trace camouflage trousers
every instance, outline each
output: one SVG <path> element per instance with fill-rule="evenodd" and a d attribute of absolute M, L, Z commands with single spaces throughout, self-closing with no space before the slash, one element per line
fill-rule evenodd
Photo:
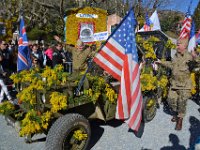
<path fill-rule="evenodd" d="M 191 96 L 191 91 L 189 90 L 170 89 L 168 95 L 168 100 L 167 100 L 170 107 L 174 112 L 178 113 L 178 117 L 184 117 L 186 112 L 186 109 L 187 101 Z"/>

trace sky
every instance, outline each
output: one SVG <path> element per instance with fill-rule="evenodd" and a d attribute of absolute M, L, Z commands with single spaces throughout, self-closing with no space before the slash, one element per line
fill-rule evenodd
<path fill-rule="evenodd" d="M 197 7 L 198 3 L 200 0 L 168 0 L 171 2 L 169 3 L 168 3 L 164 6 L 163 6 L 160 8 L 157 9 L 170 10 L 176 10 L 180 11 L 184 13 L 186 13 L 191 2 L 191 6 L 190 8 L 191 14 L 193 14 L 196 7 Z M 143 3 L 144 5 L 150 1 L 148 0 L 143 0 Z"/>
<path fill-rule="evenodd" d="M 178 10 L 184 13 L 186 13 L 190 4 L 190 2 L 192 2 L 191 4 L 190 11 L 191 9 L 191 14 L 193 14 L 196 7 L 197 7 L 199 0 L 172 0 L 172 3 L 167 6 L 166 5 L 166 9 Z M 165 9 L 164 6 L 163 9 Z"/>

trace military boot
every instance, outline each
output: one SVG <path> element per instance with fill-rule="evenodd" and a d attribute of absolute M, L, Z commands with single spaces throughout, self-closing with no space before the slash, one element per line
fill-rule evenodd
<path fill-rule="evenodd" d="M 171 120 L 171 122 L 176 122 L 177 120 L 177 116 L 173 116 Z"/>
<path fill-rule="evenodd" d="M 175 130 L 181 130 L 182 128 L 182 124 L 183 118 L 179 117 L 178 116 L 176 125 Z"/>

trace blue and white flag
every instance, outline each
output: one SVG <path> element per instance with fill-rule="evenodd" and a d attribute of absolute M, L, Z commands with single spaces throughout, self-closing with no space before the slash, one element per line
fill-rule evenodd
<path fill-rule="evenodd" d="M 20 22 L 20 36 L 18 42 L 18 55 L 17 66 L 17 70 L 18 72 L 23 70 L 27 70 L 30 69 L 31 65 L 30 51 L 29 50 L 28 45 L 28 41 L 25 28 L 23 17 L 21 17 Z"/>
<path fill-rule="evenodd" d="M 194 51 L 194 50 L 196 47 L 196 42 L 195 29 L 195 24 L 193 20 L 192 22 L 190 34 L 190 37 L 188 47 L 188 51 L 190 52 Z"/>
<path fill-rule="evenodd" d="M 143 32 L 148 30 L 146 29 L 151 29 L 147 31 L 150 31 L 161 30 L 160 22 L 158 16 L 157 11 L 156 9 L 149 19 L 146 17 L 148 17 L 147 14 L 145 18 L 147 25 L 146 24 L 137 32 Z M 150 26 L 147 26 L 148 25 Z"/>

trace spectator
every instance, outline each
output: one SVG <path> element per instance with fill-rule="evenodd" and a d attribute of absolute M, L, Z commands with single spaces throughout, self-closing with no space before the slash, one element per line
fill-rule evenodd
<path fill-rule="evenodd" d="M 4 82 L 4 80 L 6 76 L 6 74 L 8 73 L 4 72 L 4 70 L 1 64 L 3 63 L 4 59 L 3 58 L 5 57 L 2 56 L 2 52 L 0 55 L 0 84 L 1 88 L 0 99 L 0 104 L 2 102 L 4 98 L 4 94 L 5 94 L 8 100 L 11 101 L 12 101 L 12 98 L 8 91 L 7 87 Z"/>
<path fill-rule="evenodd" d="M 43 56 L 42 51 L 41 52 L 38 48 L 38 45 L 37 44 L 33 44 L 32 47 L 32 57 L 33 57 L 37 58 L 38 64 L 39 62 L 40 67 L 43 67 L 43 62 L 44 60 Z"/>
<path fill-rule="evenodd" d="M 52 46 L 47 47 L 49 48 L 43 53 L 46 55 L 46 65 L 52 67 L 53 51 L 53 50 Z"/>
<path fill-rule="evenodd" d="M 14 72 L 12 70 L 11 55 L 9 51 L 8 50 L 8 45 L 5 41 L 1 41 L 0 46 L 0 52 L 3 58 L 3 60 L 2 64 L 1 64 L 5 72 L 6 71 L 8 73 Z"/>
<path fill-rule="evenodd" d="M 62 51 L 63 47 L 62 44 L 58 42 L 58 44 L 57 42 L 53 51 L 52 64 L 53 68 L 54 67 L 59 64 L 63 65 L 64 67 L 64 63 L 66 60 L 63 50 Z"/>
<path fill-rule="evenodd" d="M 41 68 L 39 61 L 38 61 L 37 57 L 33 56 L 32 59 L 32 64 L 31 68 Z"/>

